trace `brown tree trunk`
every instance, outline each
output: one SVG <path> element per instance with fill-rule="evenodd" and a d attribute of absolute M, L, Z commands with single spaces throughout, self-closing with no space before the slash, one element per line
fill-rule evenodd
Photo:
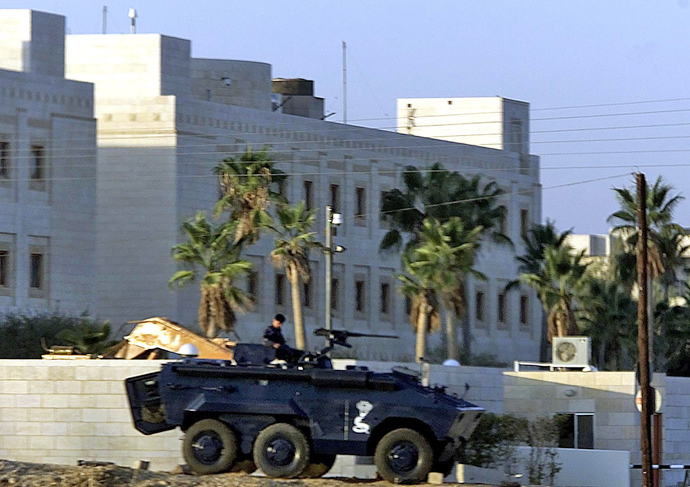
<path fill-rule="evenodd" d="M 451 307 L 447 304 L 444 306 L 445 310 L 445 327 L 446 331 L 447 351 L 447 359 L 457 359 L 457 349 L 455 329 Z"/>
<path fill-rule="evenodd" d="M 288 277 L 290 281 L 294 323 L 295 337 L 295 345 L 297 349 L 304 350 L 306 345 L 305 335 L 303 323 L 301 302 L 299 284 L 299 275 L 294 264 L 290 263 L 288 266 Z"/>
<path fill-rule="evenodd" d="M 428 305 L 426 302 L 421 303 L 417 319 L 416 341 L 415 352 L 415 361 L 420 364 L 425 355 L 425 343 L 427 323 Z"/>

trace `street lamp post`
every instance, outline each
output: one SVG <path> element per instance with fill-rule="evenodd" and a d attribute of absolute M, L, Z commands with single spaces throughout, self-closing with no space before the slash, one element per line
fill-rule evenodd
<path fill-rule="evenodd" d="M 326 206 L 325 243 L 324 248 L 326 269 L 325 270 L 325 317 L 324 326 L 329 332 L 332 328 L 332 258 L 334 253 L 343 252 L 345 249 L 341 246 L 337 246 L 333 249 L 332 236 L 332 230 L 334 226 L 338 226 L 341 222 L 341 214 L 332 212 L 332 206 Z M 327 346 L 331 346 L 331 340 L 327 337 Z"/>

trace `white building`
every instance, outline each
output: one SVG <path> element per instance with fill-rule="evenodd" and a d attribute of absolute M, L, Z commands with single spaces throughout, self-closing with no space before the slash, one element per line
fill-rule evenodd
<path fill-rule="evenodd" d="M 504 361 L 537 357 L 541 308 L 531 290 L 505 294 L 504 285 L 518 275 L 514 255 L 520 251 L 520 232 L 541 218 L 538 157 L 528 155 L 528 104 L 499 98 L 486 99 L 492 111 L 499 110 L 496 128 L 504 141 L 514 137 L 505 127 L 521 126 L 521 143 L 496 147 L 426 138 L 443 136 L 430 130 L 420 137 L 322 121 L 323 100 L 314 96 L 309 80 L 272 80 L 269 64 L 251 62 L 191 58 L 189 40 L 149 34 L 66 36 L 65 71 L 67 78 L 94 83 L 98 146 L 96 194 L 91 183 L 94 169 L 81 149 L 94 143 L 86 137 L 71 141 L 63 156 L 80 160 L 68 168 L 85 172 L 74 179 L 54 159 L 59 137 L 52 132 L 44 137 L 51 178 L 49 192 L 52 221 L 39 230 L 9 229 L 25 256 L 37 245 L 50 246 L 51 300 L 42 304 L 52 306 L 96 293 L 98 316 L 119 323 L 161 314 L 193 328 L 196 318 L 199 291 L 192 286 L 182 292 L 171 291 L 166 283 L 177 269 L 169 250 L 181 239 L 180 224 L 201 209 L 211 210 L 220 193 L 212 169 L 220 159 L 240 155 L 249 145 L 256 149 L 266 146 L 289 177 L 284 190 L 291 201 L 304 200 L 319 211 L 319 229 L 323 227 L 323 208 L 330 203 L 345 219 L 334 240 L 348 250 L 336 256 L 334 268 L 334 326 L 358 331 L 391 332 L 402 336 L 398 342 L 368 341 L 359 345 L 360 356 L 378 359 L 411 358 L 414 338 L 403 300 L 395 293 L 399 256 L 378 254 L 378 245 L 387 230 L 379 215 L 381 193 L 401 185 L 401 169 L 410 164 L 423 168 L 439 161 L 447 168 L 496 182 L 507 192 L 502 201 L 509 209 L 504 230 L 517 244 L 515 249 L 486 242 L 477 265 L 489 280 L 469 282 L 469 318 L 474 338 L 473 351 L 492 353 Z M 270 240 L 265 239 L 247 251 L 256 268 L 248 283 L 258 300 L 254 312 L 242 317 L 238 331 L 243 340 L 256 340 L 275 312 L 291 315 L 287 279 L 269 263 Z M 55 224 L 64 185 L 70 225 L 81 210 L 96 219 L 95 285 L 82 290 L 62 285 L 56 251 L 73 251 L 78 256 L 68 260 L 70 275 L 92 272 L 94 253 L 82 226 L 71 241 L 67 223 Z M 322 325 L 324 312 L 324 269 L 321 255 L 313 255 L 313 282 L 305 288 L 305 313 L 308 330 Z M 81 109 L 79 123 L 93 129 L 90 98 L 64 94 L 65 111 Z M 28 181 L 15 180 L 17 197 L 37 197 L 25 167 Z M 17 64 L 17 50 L 4 41 L 0 46 L 0 56 Z M 66 87 L 90 93 L 90 84 L 60 81 Z M 409 104 L 447 104 L 447 100 L 404 100 Z M 18 202 L 21 215 L 36 208 L 29 202 Z M 7 20 L 0 31 L 13 32 L 13 20 Z M 57 298 L 55 283 L 67 294 Z M 26 11 L 22 15 L 37 19 L 39 14 Z M 439 346 L 441 337 L 431 340 L 430 347 Z M 309 347 L 322 344 L 310 336 Z M 61 42 L 46 41 L 56 50 Z M 80 126 L 81 136 L 89 131 Z"/>
<path fill-rule="evenodd" d="M 93 284 L 95 274 L 96 122 L 93 116 L 93 86 L 87 83 L 66 80 L 64 74 L 64 42 L 65 20 L 62 16 L 26 10 L 0 10 L 0 313 L 37 311 L 56 309 L 74 315 L 94 310 L 96 293 Z"/>

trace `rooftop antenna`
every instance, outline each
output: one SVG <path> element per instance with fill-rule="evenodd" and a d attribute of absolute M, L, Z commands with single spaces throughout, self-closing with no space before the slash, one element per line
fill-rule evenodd
<path fill-rule="evenodd" d="M 342 40 L 342 52 L 343 74 L 343 123 L 347 125 L 347 79 L 346 56 L 346 42 Z"/>
<path fill-rule="evenodd" d="M 107 32 L 107 15 L 108 9 L 107 11 L 107 6 L 104 5 L 102 11 L 102 34 L 106 34 Z"/>
<path fill-rule="evenodd" d="M 135 35 L 136 31 L 136 23 L 137 13 L 135 9 L 134 8 L 130 8 L 129 10 L 129 14 L 128 15 L 131 20 L 131 24 L 130 33 Z"/>

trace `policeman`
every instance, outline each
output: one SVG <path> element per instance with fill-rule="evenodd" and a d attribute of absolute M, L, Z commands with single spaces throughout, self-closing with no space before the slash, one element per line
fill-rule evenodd
<path fill-rule="evenodd" d="M 298 350 L 293 349 L 287 345 L 281 329 L 286 318 L 282 313 L 277 313 L 274 318 L 271 325 L 266 328 L 263 334 L 263 342 L 264 346 L 274 348 L 276 351 L 276 358 L 291 362 L 296 360 L 302 352 Z"/>

